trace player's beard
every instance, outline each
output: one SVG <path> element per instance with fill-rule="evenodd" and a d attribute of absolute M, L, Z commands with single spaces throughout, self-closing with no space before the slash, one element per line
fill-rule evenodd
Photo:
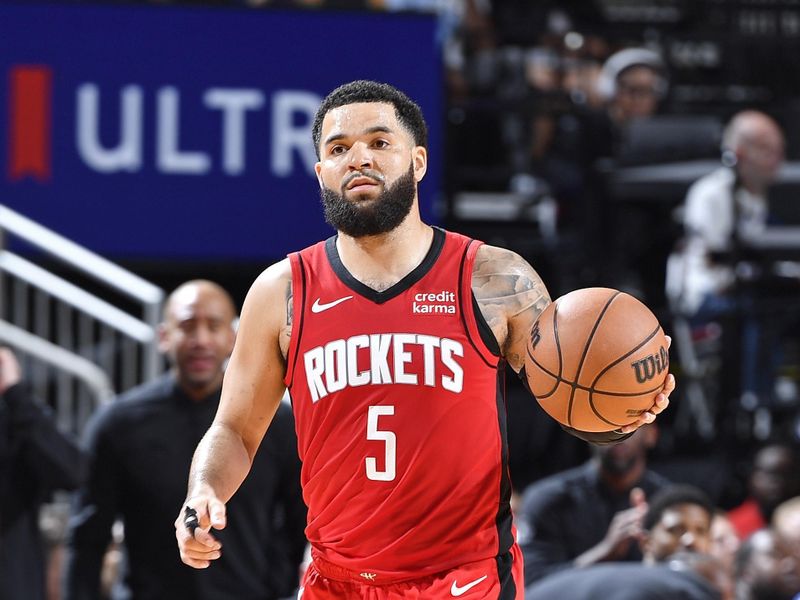
<path fill-rule="evenodd" d="M 404 220 L 411 210 L 416 192 L 416 183 L 414 177 L 413 164 L 406 173 L 399 178 L 389 187 L 384 189 L 378 197 L 362 206 L 363 202 L 347 200 L 343 194 L 326 187 L 321 188 L 321 196 L 325 219 L 329 224 L 342 233 L 355 238 L 382 234 L 393 230 Z M 371 177 L 369 171 L 365 170 L 362 175 Z"/>

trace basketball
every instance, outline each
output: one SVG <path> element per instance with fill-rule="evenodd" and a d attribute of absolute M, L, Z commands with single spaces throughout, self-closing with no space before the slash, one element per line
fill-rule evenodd
<path fill-rule="evenodd" d="M 607 288 L 586 288 L 573 291 L 557 299 L 544 310 L 532 328 L 525 358 L 525 368 L 529 387 L 544 410 L 552 417 L 568 427 L 587 432 L 611 431 L 635 421 L 640 414 L 652 406 L 668 375 L 669 362 L 667 341 L 657 318 L 643 303 L 625 292 Z"/>

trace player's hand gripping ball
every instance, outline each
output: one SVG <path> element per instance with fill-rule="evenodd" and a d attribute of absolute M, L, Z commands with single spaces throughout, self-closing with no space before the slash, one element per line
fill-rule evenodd
<path fill-rule="evenodd" d="M 606 288 L 587 288 L 573 291 L 557 299 L 544 310 L 532 328 L 525 359 L 525 368 L 529 386 L 539 403 L 550 416 L 568 427 L 587 432 L 611 431 L 634 422 L 641 414 L 652 406 L 669 373 L 668 343 L 655 315 L 642 303 L 626 293 Z"/>

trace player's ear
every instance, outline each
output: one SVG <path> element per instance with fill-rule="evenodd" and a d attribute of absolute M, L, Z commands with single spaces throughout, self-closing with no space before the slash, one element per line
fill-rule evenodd
<path fill-rule="evenodd" d="M 412 156 L 414 176 L 415 180 L 418 182 L 422 181 L 427 171 L 427 149 L 421 146 L 415 146 L 412 152 Z"/>
<path fill-rule="evenodd" d="M 317 162 L 314 167 L 316 176 L 317 178 L 320 189 L 323 189 L 324 187 L 321 176 L 321 162 Z"/>

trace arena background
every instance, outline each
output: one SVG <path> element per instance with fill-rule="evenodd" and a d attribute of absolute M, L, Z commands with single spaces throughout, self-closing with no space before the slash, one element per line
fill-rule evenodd
<path fill-rule="evenodd" d="M 402 88 L 421 104 L 431 129 L 430 168 L 421 189 L 423 212 L 430 221 L 518 251 L 538 269 L 555 297 L 577 287 L 600 285 L 628 288 L 648 303 L 670 333 L 674 319 L 663 292 L 666 258 L 681 233 L 674 216 L 691 181 L 719 164 L 719 131 L 730 115 L 745 107 L 764 109 L 779 120 L 787 135 L 787 161 L 773 198 L 787 221 L 800 225 L 800 167 L 800 7 L 792 0 L 596 0 L 592 2 L 507 0 L 460 2 L 287 1 L 217 2 L 4 2 L 0 7 L 0 137 L 0 202 L 168 291 L 187 278 L 208 277 L 226 286 L 240 303 L 256 274 L 287 253 L 331 234 L 320 213 L 309 122 L 320 98 L 339 83 L 357 78 L 381 79 Z M 568 122 L 570 113 L 588 102 L 590 76 L 614 50 L 642 45 L 660 52 L 667 67 L 669 90 L 649 128 L 630 136 L 602 172 L 611 194 L 604 211 L 634 215 L 635 231 L 624 221 L 589 218 L 557 193 L 540 171 L 535 122 Z M 656 457 L 661 469 L 704 484 L 722 507 L 736 503 L 743 495 L 743 460 L 760 441 L 754 415 L 738 413 L 719 400 L 715 433 L 701 432 L 679 386 L 674 407 L 661 421 L 663 433 Z M 518 486 L 582 460 L 587 450 L 552 426 L 511 377 L 512 476 Z M 12 238 L 10 248 L 61 275 L 62 264 Z M 796 423 L 799 405 L 796 394 L 775 410 L 774 422 Z M 799 378 L 793 346 L 786 358 L 785 374 L 790 384 Z M 95 284 L 78 273 L 68 278 L 93 291 Z M 784 248 L 787 259 L 800 251 L 800 243 Z M 586 251 L 589 240 L 599 240 L 599 252 Z M 12 312 L 13 294 L 7 287 L 5 307 Z M 681 383 L 680 359 L 673 365 Z"/>

